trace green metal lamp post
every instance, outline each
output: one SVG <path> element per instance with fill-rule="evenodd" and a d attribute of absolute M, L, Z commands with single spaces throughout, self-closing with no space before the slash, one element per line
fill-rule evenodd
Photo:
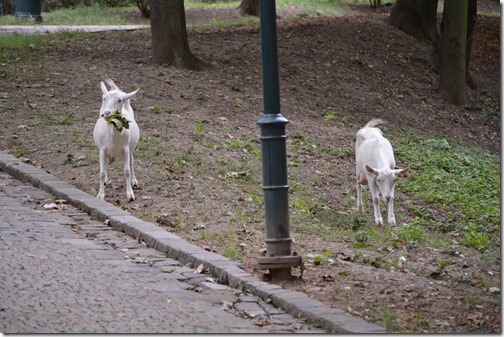
<path fill-rule="evenodd" d="M 260 0 L 261 55 L 262 60 L 264 115 L 257 122 L 261 129 L 262 158 L 263 174 L 263 186 L 265 202 L 266 224 L 266 235 L 267 257 L 258 257 L 258 262 L 261 269 L 268 269 L 273 279 L 283 280 L 292 278 L 291 267 L 301 266 L 301 257 L 291 255 L 291 239 L 289 231 L 288 185 L 287 176 L 286 141 L 285 127 L 288 121 L 280 112 L 279 80 L 277 46 L 275 0 Z"/>

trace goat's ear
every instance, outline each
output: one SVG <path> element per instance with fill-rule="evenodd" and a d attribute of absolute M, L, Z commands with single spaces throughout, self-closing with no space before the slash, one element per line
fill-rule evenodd
<path fill-rule="evenodd" d="M 104 94 L 108 93 L 108 90 L 104 82 L 102 81 L 100 81 L 100 86 L 103 94 Z"/>
<path fill-rule="evenodd" d="M 378 171 L 368 165 L 365 165 L 366 170 L 370 173 L 375 174 L 373 175 L 378 175 Z"/>
<path fill-rule="evenodd" d="M 140 89 L 138 89 L 134 91 L 126 94 L 123 96 L 123 100 L 125 100 L 125 102 L 128 98 L 129 99 L 135 95 L 139 90 Z"/>
<path fill-rule="evenodd" d="M 394 173 L 396 177 L 402 177 L 407 176 L 407 172 L 409 171 L 409 167 L 402 169 L 398 169 L 394 170 Z"/>

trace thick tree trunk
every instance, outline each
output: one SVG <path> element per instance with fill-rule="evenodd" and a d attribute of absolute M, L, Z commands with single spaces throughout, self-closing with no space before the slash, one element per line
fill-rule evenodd
<path fill-rule="evenodd" d="M 0 1 L 2 8 L 3 15 L 14 15 L 15 13 L 15 11 L 14 0 L 0 0 Z"/>
<path fill-rule="evenodd" d="M 389 19 L 389 23 L 410 35 L 420 40 L 425 41 L 435 46 L 437 39 L 437 24 L 436 20 L 437 16 L 437 10 L 438 0 L 397 0 L 391 11 Z"/>
<path fill-rule="evenodd" d="M 206 66 L 205 64 L 193 55 L 189 48 L 186 27 L 184 4 L 183 0 L 150 0 L 150 17 L 153 52 L 153 61 L 157 64 L 161 64 L 182 66 L 189 69 L 198 70 Z"/>
<path fill-rule="evenodd" d="M 473 36 L 474 30 L 477 20 L 477 0 L 469 0 L 468 10 L 467 17 L 467 33 L 466 56 L 466 82 L 468 86 L 472 89 L 476 89 L 477 87 L 476 83 L 471 75 L 469 71 L 469 65 L 472 47 Z"/>
<path fill-rule="evenodd" d="M 477 22 L 477 0 L 469 0 L 468 8 L 467 23 L 467 32 L 466 55 L 466 84 L 472 89 L 476 89 L 477 85 L 469 71 L 469 65 L 472 47 L 473 35 L 475 26 Z M 444 15 L 440 25 L 440 33 L 436 45 L 434 57 L 434 62 L 436 69 L 440 69 L 441 59 L 441 53 L 443 37 L 444 25 Z"/>
<path fill-rule="evenodd" d="M 444 4 L 443 21 L 443 34 L 441 51 L 440 92 L 442 97 L 448 102 L 456 105 L 460 105 L 464 104 L 465 98 L 466 68 L 466 49 L 467 27 L 468 0 L 445 0 Z"/>
<path fill-rule="evenodd" d="M 259 16 L 259 0 L 242 0 L 241 3 L 238 8 L 239 11 L 242 16 L 248 15 L 255 16 Z"/>

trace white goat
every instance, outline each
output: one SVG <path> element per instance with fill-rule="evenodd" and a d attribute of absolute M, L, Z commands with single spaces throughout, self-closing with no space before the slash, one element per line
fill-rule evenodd
<path fill-rule="evenodd" d="M 119 89 L 110 78 L 100 82 L 101 89 L 103 94 L 99 117 L 95 125 L 93 135 L 95 143 L 99 149 L 100 169 L 100 186 L 97 198 L 103 200 L 105 196 L 104 187 L 108 181 L 106 167 L 107 158 L 110 165 L 116 157 L 122 158 L 124 162 L 124 173 L 126 180 L 126 192 L 128 201 L 134 200 L 135 198 L 132 188 L 132 184 L 135 188 L 138 184 L 134 171 L 133 160 L 134 162 L 133 153 L 139 141 L 140 134 L 139 129 L 134 117 L 134 113 L 130 103 L 130 98 L 136 94 L 138 90 L 128 93 L 126 93 Z M 123 127 L 122 131 L 118 131 L 115 126 L 105 120 L 114 113 L 119 110 L 122 115 L 129 123 L 129 129 Z M 110 86 L 111 90 L 108 91 L 104 81 Z"/>
<path fill-rule="evenodd" d="M 381 194 L 385 203 L 388 203 L 388 223 L 392 225 L 396 224 L 394 212 L 394 186 L 397 178 L 406 174 L 409 168 L 401 169 L 396 169 L 393 149 L 389 141 L 383 137 L 381 130 L 376 127 L 384 122 L 380 119 L 373 119 L 357 132 L 355 148 L 356 158 L 357 192 L 357 207 L 360 212 L 363 212 L 362 205 L 362 185 L 369 184 L 373 202 L 375 223 L 383 226 L 383 221 L 379 206 L 379 195 Z"/>

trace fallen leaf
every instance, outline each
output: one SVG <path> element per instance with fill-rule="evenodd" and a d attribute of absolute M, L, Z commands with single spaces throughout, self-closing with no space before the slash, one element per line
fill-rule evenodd
<path fill-rule="evenodd" d="M 221 300 L 222 306 L 223 304 L 223 309 L 227 311 L 229 311 L 233 309 L 233 304 L 234 303 L 230 302 L 224 300 Z"/>
<path fill-rule="evenodd" d="M 196 268 L 195 273 L 199 274 L 203 273 L 205 269 L 203 264 L 201 264 Z"/>
<path fill-rule="evenodd" d="M 58 206 L 54 203 L 49 203 L 51 204 L 46 204 L 42 207 L 45 209 L 58 209 Z"/>

